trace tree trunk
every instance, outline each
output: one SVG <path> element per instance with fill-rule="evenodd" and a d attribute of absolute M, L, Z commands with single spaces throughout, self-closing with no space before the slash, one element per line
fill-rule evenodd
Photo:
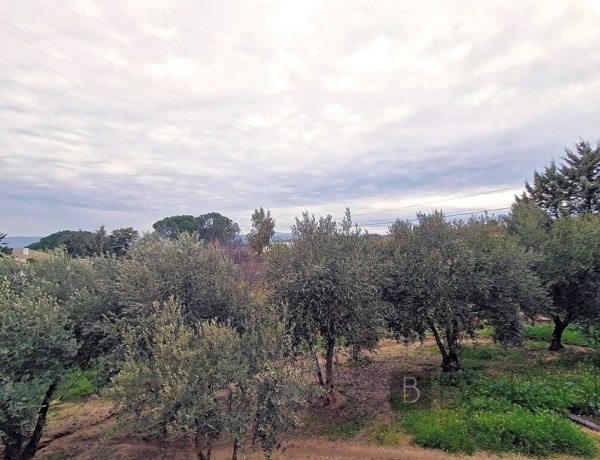
<path fill-rule="evenodd" d="M 333 363 L 335 343 L 335 339 L 331 338 L 327 338 L 326 351 L 325 376 L 326 389 L 332 394 L 334 386 L 333 371 Z"/>
<path fill-rule="evenodd" d="M 234 442 L 233 451 L 232 455 L 231 460 L 237 460 L 238 456 L 238 454 L 239 444 L 237 438 Z"/>
<path fill-rule="evenodd" d="M 461 367 L 459 358 L 458 354 L 456 350 L 456 344 L 450 344 L 448 353 L 442 364 L 442 368 L 444 372 L 453 372 L 459 370 Z"/>
<path fill-rule="evenodd" d="M 442 365 L 444 371 L 456 371 L 460 369 L 460 362 L 457 350 L 457 335 L 458 325 L 455 319 L 453 322 L 453 329 L 446 329 L 446 338 L 448 349 L 448 358 L 446 363 Z"/>
<path fill-rule="evenodd" d="M 310 351 L 313 356 L 315 364 L 316 373 L 319 384 L 324 388 L 325 388 L 325 383 L 321 369 L 316 351 L 311 344 L 310 346 L 309 344 Z"/>
<path fill-rule="evenodd" d="M 4 459 L 7 460 L 21 460 L 21 450 L 23 441 L 20 433 L 13 433 L 12 435 L 8 434 L 5 442 Z"/>
<path fill-rule="evenodd" d="M 432 319 L 427 318 L 428 325 L 434 336 L 437 345 L 442 355 L 442 370 L 445 372 L 455 371 L 461 368 L 458 355 L 456 351 L 456 345 L 449 332 L 447 332 L 448 352 Z"/>
<path fill-rule="evenodd" d="M 360 346 L 358 345 L 353 345 L 352 348 L 352 359 L 355 363 L 356 362 L 359 360 L 360 350 Z"/>
<path fill-rule="evenodd" d="M 52 397 L 57 386 L 57 382 L 53 382 L 48 388 L 42 404 L 39 409 L 37 422 L 30 440 L 24 450 L 22 457 L 23 460 L 29 460 L 33 458 L 37 450 L 38 445 L 43 433 L 44 428 L 46 424 L 47 415 L 50 405 Z"/>
<path fill-rule="evenodd" d="M 555 326 L 552 334 L 551 341 L 549 349 L 551 351 L 558 351 L 564 348 L 561 341 L 563 332 L 569 324 L 567 320 L 561 321 L 560 317 L 557 315 L 553 317 L 553 321 Z"/>

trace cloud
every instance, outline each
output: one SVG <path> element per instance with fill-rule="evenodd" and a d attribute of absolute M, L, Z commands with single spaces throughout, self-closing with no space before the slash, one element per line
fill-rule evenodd
<path fill-rule="evenodd" d="M 132 226 L 145 230 L 165 215 L 219 211 L 237 220 L 246 232 L 252 208 L 261 205 L 271 207 L 282 232 L 303 209 L 340 216 L 345 205 L 360 213 L 518 185 L 581 136 L 596 142 L 600 117 L 598 2 L 439 2 L 283 1 L 273 2 L 111 1 L 57 1 L 3 2 L 0 11 L 0 230 L 15 235 L 42 235 L 59 229 Z M 439 207 L 456 212 L 510 205 L 511 192 L 499 196 L 488 194 L 473 200 L 440 203 Z M 361 219 L 366 223 L 399 216 L 394 212 Z"/>

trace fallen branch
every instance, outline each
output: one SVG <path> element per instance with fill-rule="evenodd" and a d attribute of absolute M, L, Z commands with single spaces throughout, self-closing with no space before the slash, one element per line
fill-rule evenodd
<path fill-rule="evenodd" d="M 571 413 L 568 413 L 567 416 L 570 419 L 584 426 L 593 430 L 598 431 L 600 432 L 600 426 L 582 417 L 575 415 Z"/>

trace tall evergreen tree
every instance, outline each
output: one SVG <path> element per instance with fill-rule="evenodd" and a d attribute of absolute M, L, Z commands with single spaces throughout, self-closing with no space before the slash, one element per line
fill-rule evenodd
<path fill-rule="evenodd" d="M 126 255 L 129 250 L 134 242 L 139 238 L 139 232 L 130 227 L 127 228 L 121 228 L 113 230 L 113 231 L 109 237 L 108 246 L 109 251 L 114 254 L 118 256 L 122 256 Z"/>
<path fill-rule="evenodd" d="M 99 255 L 107 253 L 109 246 L 109 238 L 105 226 L 101 225 L 95 232 L 93 237 L 88 245 L 88 255 Z"/>
<path fill-rule="evenodd" d="M 543 173 L 534 172 L 533 184 L 526 183 L 526 192 L 522 197 L 517 198 L 517 202 L 524 201 L 532 201 L 536 203 L 549 215 L 554 218 L 577 215 L 588 213 L 600 213 L 600 142 L 594 149 L 588 141 L 582 140 L 575 145 L 575 151 L 565 150 L 566 155 L 563 159 L 564 163 L 558 168 L 554 160 L 549 166 L 545 168 Z"/>
<path fill-rule="evenodd" d="M 7 243 L 3 241 L 6 236 L 6 234 L 2 233 L 0 233 L 0 257 L 2 257 L 2 255 L 8 254 L 12 253 L 11 252 L 10 248 L 7 247 Z"/>

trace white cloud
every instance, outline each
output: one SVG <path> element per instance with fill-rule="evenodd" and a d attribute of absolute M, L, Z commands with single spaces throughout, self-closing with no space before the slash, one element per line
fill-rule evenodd
<path fill-rule="evenodd" d="M 247 231 L 251 209 L 258 205 L 270 206 L 283 232 L 303 208 L 339 216 L 347 204 L 357 213 L 390 208 L 520 183 L 581 136 L 596 141 L 600 119 L 598 2 L 531 1 L 447 2 L 279 1 L 275 2 L 134 0 L 130 1 L 60 1 L 49 5 L 41 1 L 0 3 L 0 206 L 0 231 L 16 234 L 43 234 L 63 228 L 92 228 L 104 223 L 109 227 L 133 225 L 146 230 L 158 217 L 181 212 L 198 214 L 215 210 L 235 218 Z M 444 204 L 444 209 L 456 211 L 510 204 L 511 192 Z M 38 218 L 23 217 L 23 208 L 36 210 Z"/>

